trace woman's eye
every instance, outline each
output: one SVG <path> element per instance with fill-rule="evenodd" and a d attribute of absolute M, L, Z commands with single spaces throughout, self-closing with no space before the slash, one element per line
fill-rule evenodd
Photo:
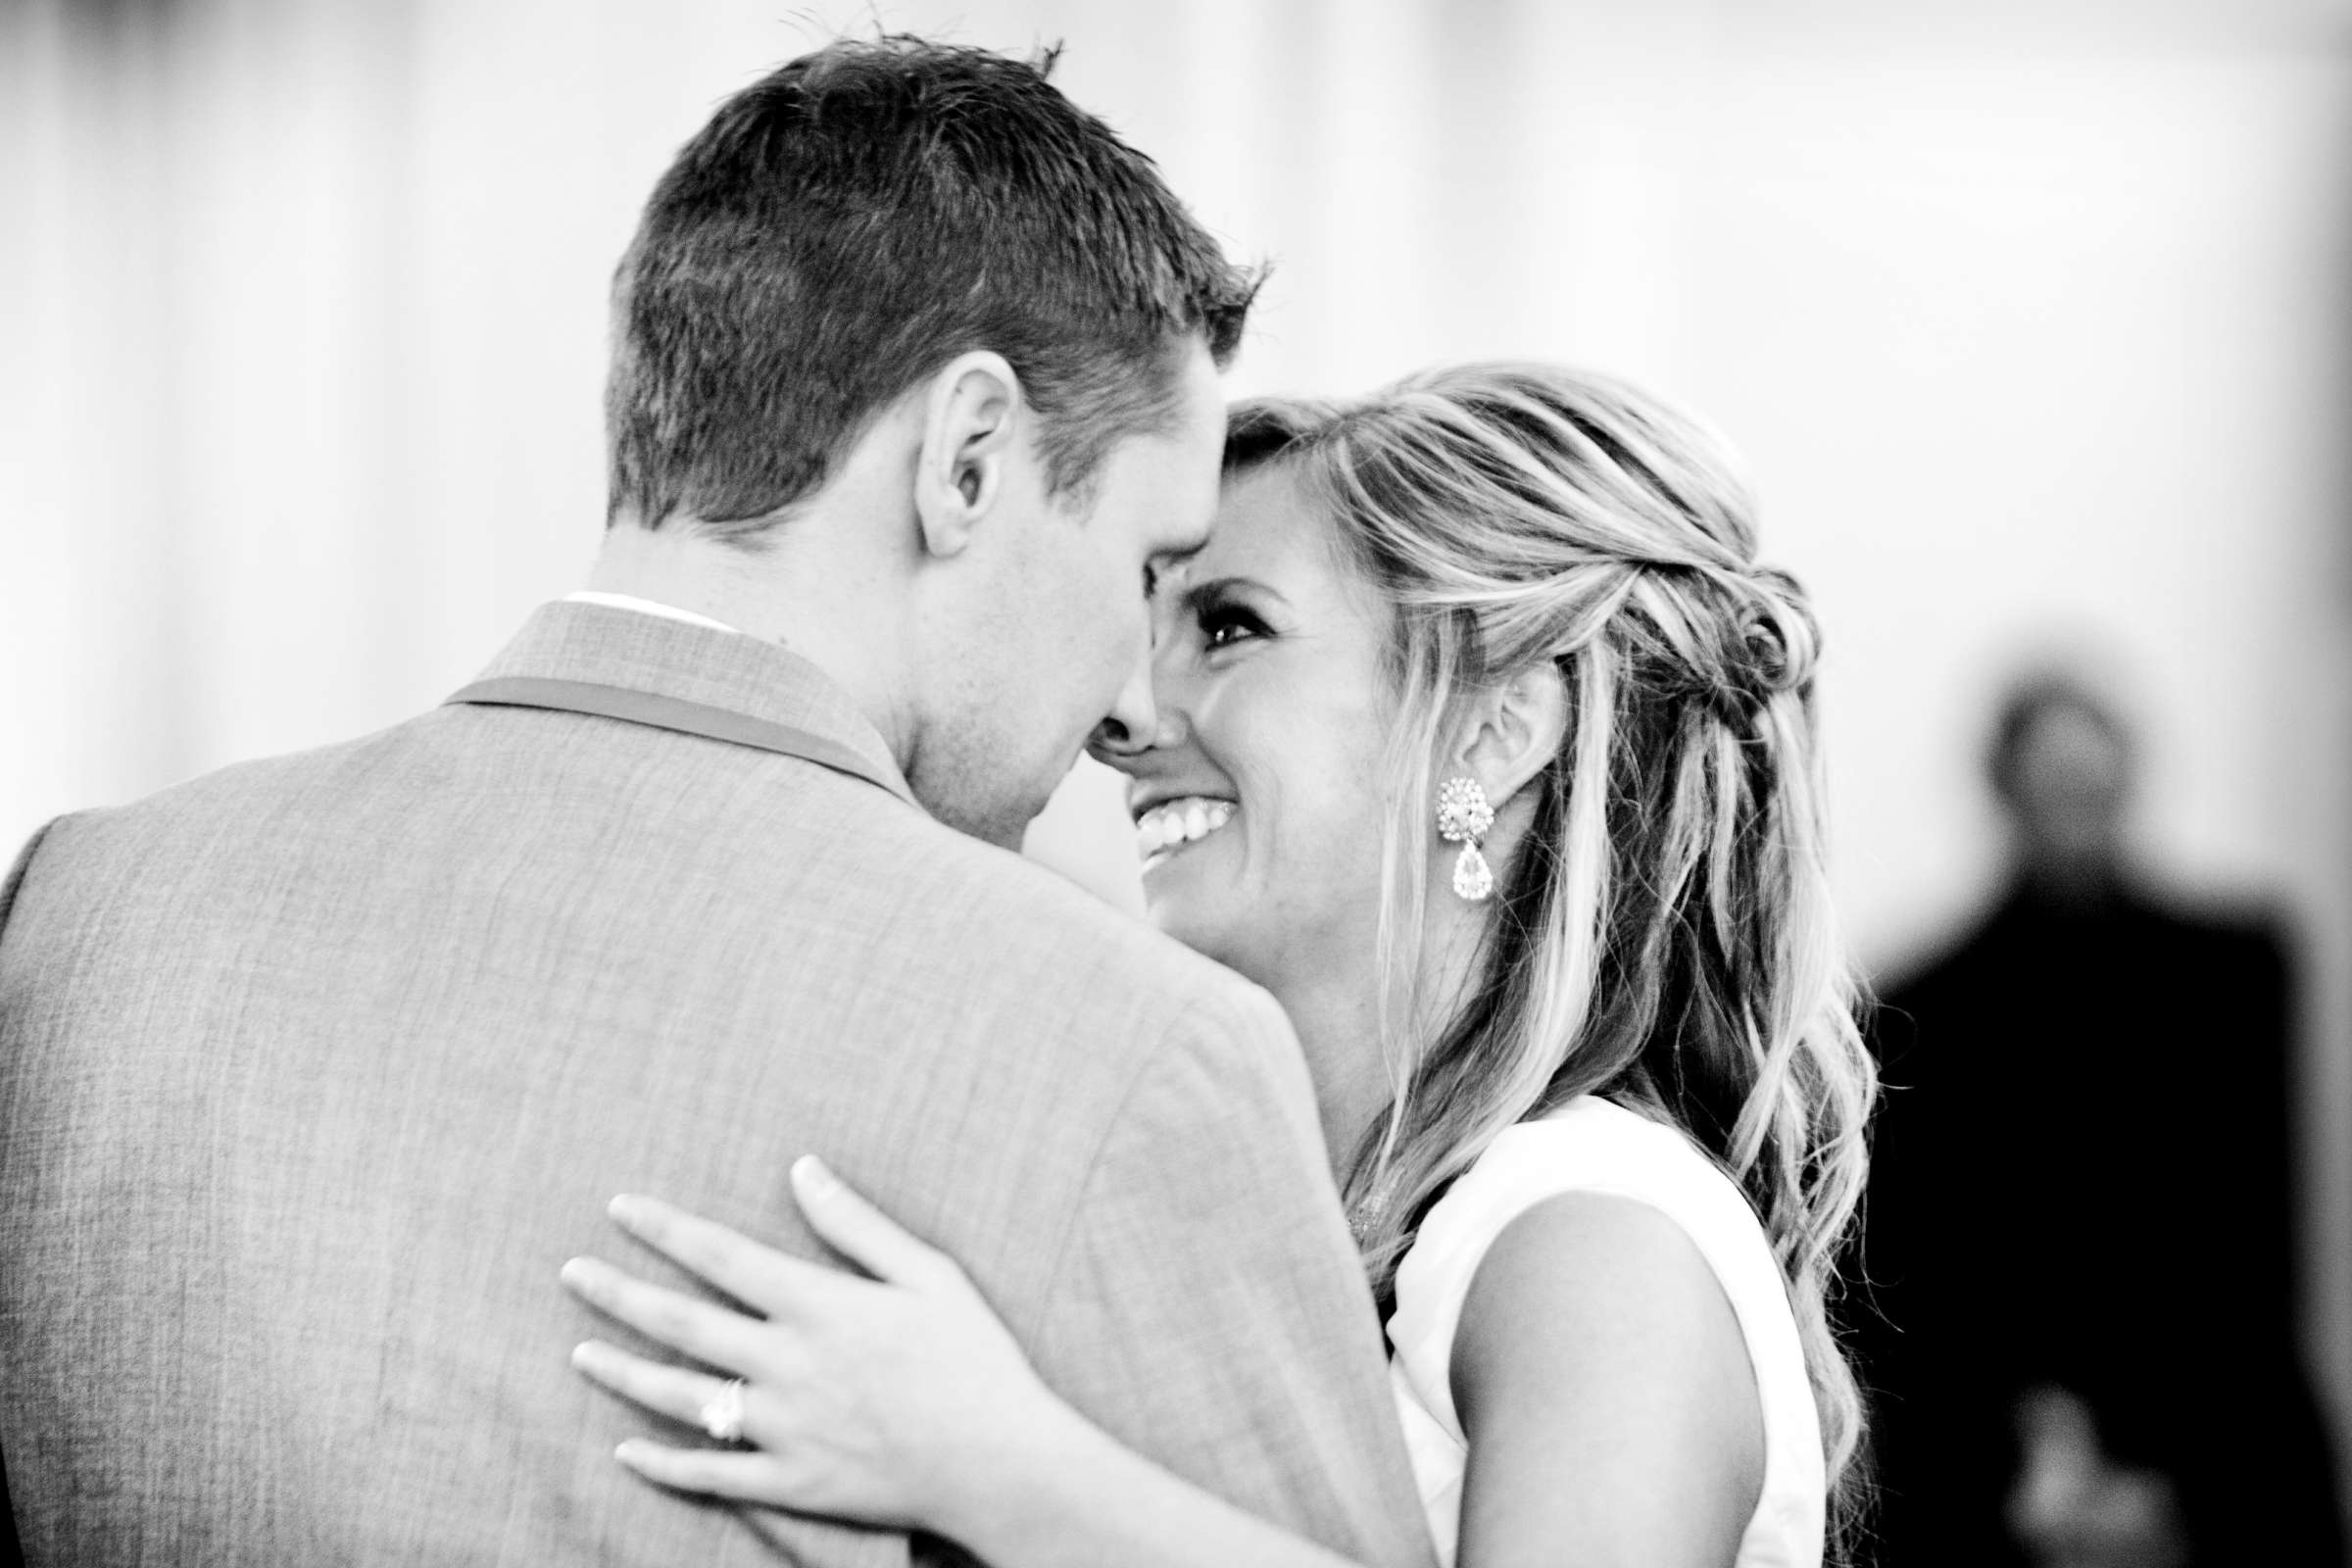
<path fill-rule="evenodd" d="M 1255 615 L 1238 607 L 1224 606 L 1205 611 L 1200 617 L 1200 627 L 1204 644 L 1212 650 L 1231 646 L 1245 640 L 1264 635 L 1265 627 Z"/>

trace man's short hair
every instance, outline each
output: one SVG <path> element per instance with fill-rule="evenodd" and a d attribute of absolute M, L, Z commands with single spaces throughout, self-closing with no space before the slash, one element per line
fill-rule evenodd
<path fill-rule="evenodd" d="M 719 536 L 751 547 L 779 512 L 821 486 L 834 460 L 882 408 L 963 352 L 992 349 L 1010 363 L 1039 420 L 1041 456 L 1054 492 L 1081 487 L 1117 438 L 1157 427 L 1171 415 L 1184 341 L 1201 336 L 1221 368 L 1235 350 L 1255 286 L 1186 212 L 1150 162 L 1048 83 L 1052 53 L 1031 63 L 905 36 L 838 42 L 788 63 L 724 104 L 659 181 L 614 280 L 614 354 L 608 392 L 611 522 L 627 514 L 645 527 L 689 514 Z"/>

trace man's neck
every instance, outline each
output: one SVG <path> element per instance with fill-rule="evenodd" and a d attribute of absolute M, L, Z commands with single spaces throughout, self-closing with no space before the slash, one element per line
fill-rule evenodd
<path fill-rule="evenodd" d="M 2129 878 L 2122 853 L 2112 842 L 2100 845 L 2053 843 L 2020 834 L 2013 848 L 2013 884 L 2021 895 L 2041 907 L 2052 910 L 2094 911 L 2114 903 Z"/>
<path fill-rule="evenodd" d="M 757 553 L 734 549 L 679 523 L 651 531 L 625 521 L 609 529 L 587 585 L 593 591 L 647 600 L 710 619 L 788 650 L 811 662 L 845 690 L 884 737 L 902 767 L 907 765 L 911 749 L 889 674 L 878 655 L 874 607 L 838 573 L 827 572 L 820 564 L 786 559 L 801 552 L 779 547 Z M 807 591 L 810 583 L 828 584 L 826 594 Z"/>
<path fill-rule="evenodd" d="M 720 546 L 696 546 L 681 539 L 624 524 L 611 529 L 586 585 L 592 591 L 650 601 L 713 620 L 770 642 L 790 645 L 772 596 L 762 591 L 754 561 Z"/>

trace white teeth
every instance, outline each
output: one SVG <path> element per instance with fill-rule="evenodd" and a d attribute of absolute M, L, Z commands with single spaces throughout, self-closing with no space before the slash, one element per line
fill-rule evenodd
<path fill-rule="evenodd" d="M 1236 811 L 1235 802 L 1200 797 L 1190 797 L 1164 802 L 1144 813 L 1137 823 L 1139 851 L 1144 857 L 1199 840 L 1228 824 Z"/>

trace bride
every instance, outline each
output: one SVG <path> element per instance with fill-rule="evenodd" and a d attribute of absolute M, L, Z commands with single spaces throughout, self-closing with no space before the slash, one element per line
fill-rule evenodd
<path fill-rule="evenodd" d="M 1441 1560 L 1468 1568 L 1519 1562 L 1756 1568 L 1820 1563 L 1847 1515 L 1862 1413 L 1827 1313 L 1840 1241 L 1865 1180 L 1864 1124 L 1876 1088 L 1827 894 L 1811 694 L 1817 628 L 1793 579 L 1757 562 L 1749 500 L 1713 437 L 1622 382 L 1546 367 L 1484 364 L 1425 373 L 1345 407 L 1270 400 L 1235 410 L 1214 540 L 1160 596 L 1155 734 L 1100 738 L 1096 755 L 1129 774 L 1152 919 L 1264 987 L 1285 1005 L 1306 1053 L 1370 1283 L 1386 1316 L 1396 1401 Z M 646 1406 L 750 1446 L 685 1449 L 635 1440 L 618 1456 L 641 1476 L 677 1489 L 947 1536 L 1001 1568 L 1068 1563 L 1334 1565 L 1338 1558 L 1155 1468 L 1057 1400 L 953 1261 L 907 1234 L 811 1158 L 794 1166 L 795 1194 L 813 1229 L 870 1278 L 796 1260 L 645 1197 L 614 1201 L 621 1225 L 760 1314 L 742 1315 L 580 1258 L 564 1278 L 602 1310 L 724 1374 L 661 1365 L 596 1342 L 574 1353 L 585 1374 Z"/>

